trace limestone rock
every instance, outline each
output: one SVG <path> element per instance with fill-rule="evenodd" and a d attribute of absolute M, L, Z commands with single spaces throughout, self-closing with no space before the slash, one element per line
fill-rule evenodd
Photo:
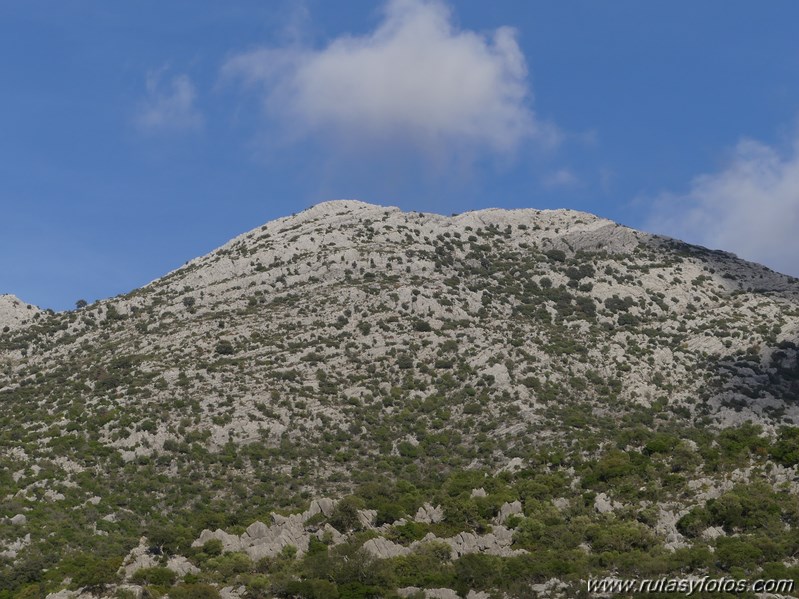
<path fill-rule="evenodd" d="M 179 579 L 181 579 L 187 574 L 196 574 L 201 571 L 195 566 L 184 556 L 171 556 L 167 562 L 166 567 L 176 573 Z"/>
<path fill-rule="evenodd" d="M 358 510 L 358 516 L 359 522 L 362 527 L 366 529 L 372 528 L 377 515 L 377 510 Z"/>
<path fill-rule="evenodd" d="M 336 502 L 328 498 L 320 498 L 322 499 L 313 500 L 308 511 L 311 517 L 312 516 L 318 513 L 322 513 L 325 517 L 329 517 L 332 515 L 335 508 Z"/>
<path fill-rule="evenodd" d="M 499 469 L 499 472 L 515 472 L 522 469 L 524 466 L 524 461 L 520 457 L 515 457 L 510 459 L 506 465 Z M 496 367 L 501 366 L 500 364 L 497 364 Z"/>
<path fill-rule="evenodd" d="M 238 536 L 227 533 L 219 528 L 215 531 L 204 529 L 201 533 L 199 538 L 192 543 L 192 547 L 201 547 L 207 542 L 216 539 L 221 541 L 223 546 L 223 551 L 239 551 L 242 547 L 241 539 Z"/>
<path fill-rule="evenodd" d="M 417 511 L 413 519 L 417 522 L 424 523 L 428 523 L 428 524 L 441 522 L 444 517 L 443 507 L 439 506 L 434 507 L 428 503 L 424 503 Z"/>
<path fill-rule="evenodd" d="M 257 521 L 252 524 L 246 529 L 246 534 L 252 539 L 258 539 L 266 537 L 268 533 L 269 529 L 266 524 L 259 521 Z"/>
<path fill-rule="evenodd" d="M 13 295 L 7 294 L 0 294 L 0 332 L 6 327 L 10 329 L 18 328 L 28 324 L 32 321 L 35 315 L 42 311 L 38 308 L 28 304 Z"/>
<path fill-rule="evenodd" d="M 511 549 L 513 532 L 503 526 L 499 525 L 494 527 L 492 532 L 485 535 L 479 535 L 469 532 L 462 532 L 453 537 L 441 540 L 450 545 L 456 556 L 474 553 L 482 553 L 507 557 L 524 554 L 526 550 L 516 549 Z"/>
<path fill-rule="evenodd" d="M 595 498 L 594 503 L 594 508 L 597 512 L 602 513 L 608 513 L 612 512 L 616 509 L 614 504 L 605 493 L 598 493 Z"/>
<path fill-rule="evenodd" d="M 382 537 L 377 537 L 364 542 L 363 549 L 378 559 L 385 559 L 411 554 L 411 549 L 392 542 Z"/>
<path fill-rule="evenodd" d="M 725 532 L 722 527 L 707 527 L 701 534 L 702 538 L 709 540 L 713 540 L 719 537 L 727 536 Z"/>
<path fill-rule="evenodd" d="M 677 523 L 682 516 L 688 511 L 686 510 L 680 510 L 676 511 L 659 506 L 658 520 L 655 526 L 656 532 L 666 538 L 664 544 L 666 548 L 673 551 L 680 548 L 688 546 L 689 544 L 683 535 L 677 530 Z"/>
<path fill-rule="evenodd" d="M 517 500 L 516 501 L 504 503 L 500 508 L 499 514 L 497 515 L 496 520 L 498 524 L 504 524 L 509 516 L 523 513 L 522 503 Z"/>
<path fill-rule="evenodd" d="M 28 533 L 23 537 L 7 543 L 4 550 L 0 550 L 0 557 L 4 557 L 14 559 L 20 551 L 30 544 L 31 540 L 31 535 Z"/>
<path fill-rule="evenodd" d="M 561 497 L 552 499 L 552 503 L 558 510 L 562 511 L 568 508 L 570 504 L 568 499 L 563 497 Z"/>
<path fill-rule="evenodd" d="M 152 567 L 158 565 L 158 561 L 154 556 L 149 553 L 149 548 L 146 537 L 141 537 L 138 546 L 133 548 L 124 559 L 120 570 L 123 576 L 124 580 L 129 580 L 134 573 L 140 569 Z"/>
<path fill-rule="evenodd" d="M 329 524 L 325 524 L 325 526 L 316 533 L 316 537 L 320 540 L 324 540 L 327 536 L 331 539 L 330 543 L 334 546 L 340 544 L 346 541 L 346 535 L 342 534 Z"/>

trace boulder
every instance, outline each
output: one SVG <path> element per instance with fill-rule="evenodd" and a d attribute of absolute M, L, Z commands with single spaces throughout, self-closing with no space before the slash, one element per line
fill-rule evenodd
<path fill-rule="evenodd" d="M 369 540 L 364 543 L 363 548 L 366 552 L 379 559 L 386 559 L 411 554 L 411 549 L 392 542 L 382 537 L 378 537 Z"/>
<path fill-rule="evenodd" d="M 498 515 L 495 521 L 499 524 L 503 524 L 509 516 L 523 513 L 522 505 L 520 501 L 516 500 L 516 501 L 504 503 L 501 507 Z"/>
<path fill-rule="evenodd" d="M 166 567 L 176 573 L 179 579 L 181 579 L 187 574 L 197 574 L 201 571 L 195 566 L 184 556 L 171 556 L 167 562 Z"/>
<path fill-rule="evenodd" d="M 323 498 L 312 501 L 309 511 L 309 517 L 321 512 L 326 518 L 331 516 L 336 505 L 334 501 L 328 498 Z"/>
<path fill-rule="evenodd" d="M 259 521 L 256 521 L 249 526 L 246 530 L 246 534 L 248 535 L 250 539 L 258 539 L 266 537 L 269 531 L 267 525 Z"/>

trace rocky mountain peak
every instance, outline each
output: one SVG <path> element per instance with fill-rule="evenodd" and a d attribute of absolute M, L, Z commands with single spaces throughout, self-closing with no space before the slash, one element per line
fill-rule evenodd
<path fill-rule="evenodd" d="M 15 296 L 10 294 L 0 294 L 0 330 L 6 329 L 4 327 L 16 328 L 32 321 L 35 315 L 39 313 L 40 309 L 21 300 Z"/>

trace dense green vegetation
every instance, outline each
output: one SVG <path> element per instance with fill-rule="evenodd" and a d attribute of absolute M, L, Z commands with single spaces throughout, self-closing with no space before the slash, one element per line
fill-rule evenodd
<path fill-rule="evenodd" d="M 40 588 L 55 589 L 68 577 L 72 586 L 100 589 L 121 581 L 117 571 L 126 552 L 138 542 L 139 535 L 148 535 L 152 553 L 166 562 L 171 554 L 186 555 L 201 571 L 179 580 L 173 571 L 161 566 L 140 569 L 131 579 L 157 595 L 213 597 L 220 586 L 244 585 L 249 597 L 390 597 L 396 588 L 408 586 L 453 588 L 458 591 L 502 589 L 514 595 L 556 577 L 577 591 L 590 576 L 614 575 L 641 578 L 693 574 L 744 577 L 774 576 L 799 579 L 799 567 L 786 567 L 782 561 L 799 551 L 799 499 L 789 482 L 773 484 L 774 455 L 783 456 L 787 439 L 796 439 L 798 428 L 784 428 L 776 440 L 769 440 L 758 427 L 747 425 L 715 434 L 699 429 L 653 432 L 642 427 L 620 428 L 590 457 L 576 449 L 552 444 L 526 456 L 526 468 L 494 475 L 482 470 L 455 470 L 446 475 L 427 477 L 417 471 L 416 463 L 400 456 L 385 462 L 398 475 L 390 482 L 376 472 L 363 472 L 354 493 L 340 501 L 331 518 L 317 518 L 314 524 L 320 527 L 326 522 L 351 535 L 346 543 L 332 547 L 329 540 L 312 542 L 308 553 L 300 557 L 288 546 L 279 557 L 252 562 L 245 553 L 225 553 L 217 540 L 195 549 L 190 546 L 203 528 L 241 529 L 268 509 L 253 492 L 242 495 L 238 504 L 209 504 L 192 511 L 105 524 L 108 535 L 99 538 L 90 532 L 102 519 L 62 522 L 59 535 L 3 569 L 0 597 L 34 597 Z M 474 554 L 453 558 L 448 546 L 439 541 L 421 543 L 408 555 L 380 561 L 363 550 L 362 543 L 378 534 L 358 524 L 357 509 L 376 509 L 376 525 L 411 517 L 424 502 L 443 506 L 444 519 L 436 524 L 407 521 L 379 534 L 405 547 L 431 533 L 442 540 L 468 530 L 482 535 L 490 532 L 504 503 L 520 500 L 523 510 L 506 521 L 513 531 L 513 548 L 528 552 L 514 557 Z M 658 508 L 679 500 L 694 506 L 677 521 L 677 529 L 686 539 L 685 546 L 668 548 L 664 536 L 657 530 Z M 689 482 L 703 479 L 710 488 L 744 466 L 753 468 L 750 479 L 704 501 Z M 186 484 L 161 480 L 171 498 L 197 491 Z M 54 516 L 44 509 L 29 514 L 31 531 Z M 594 504 L 598 493 L 606 494 L 616 508 L 602 514 Z M 302 491 L 284 501 L 285 509 L 304 507 Z M 135 513 L 148 513 L 149 508 L 138 500 L 124 503 Z M 134 484 L 148 483 L 147 467 L 138 465 Z M 714 539 L 702 534 L 712 526 L 724 531 Z M 102 498 L 119 502 L 112 485 Z M 5 501 L 4 512 L 14 511 L 14 504 Z M 472 490 L 483 489 L 486 496 L 474 496 Z"/>

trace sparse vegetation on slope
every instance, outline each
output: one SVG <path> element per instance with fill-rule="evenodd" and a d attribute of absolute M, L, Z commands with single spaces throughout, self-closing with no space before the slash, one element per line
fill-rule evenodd
<path fill-rule="evenodd" d="M 123 595 L 144 588 L 171 596 L 211 596 L 227 584 L 250 596 L 381 597 L 406 587 L 503 592 L 520 597 L 531 588 L 571 597 L 586 577 L 613 573 L 636 576 L 697 573 L 794 577 L 797 542 L 795 482 L 799 440 L 799 283 L 726 254 L 639 233 L 583 213 L 567 211 L 482 211 L 449 218 L 349 202 L 330 202 L 266 225 L 128 295 L 57 314 L 39 311 L 0 334 L 0 516 L 0 597 L 25 597 L 66 587 Z M 338 499 L 335 512 L 314 514 L 296 530 L 309 546 L 285 543 L 274 556 L 198 540 L 205 529 L 239 537 L 255 522 L 302 510 L 324 496 Z M 452 545 L 458 534 L 499 537 L 504 550 L 460 552 Z M 143 537 L 142 568 L 128 573 L 122 563 Z M 442 512 L 435 522 L 417 514 L 425 506 Z M 401 555 L 383 556 L 378 548 L 402 546 Z"/>

